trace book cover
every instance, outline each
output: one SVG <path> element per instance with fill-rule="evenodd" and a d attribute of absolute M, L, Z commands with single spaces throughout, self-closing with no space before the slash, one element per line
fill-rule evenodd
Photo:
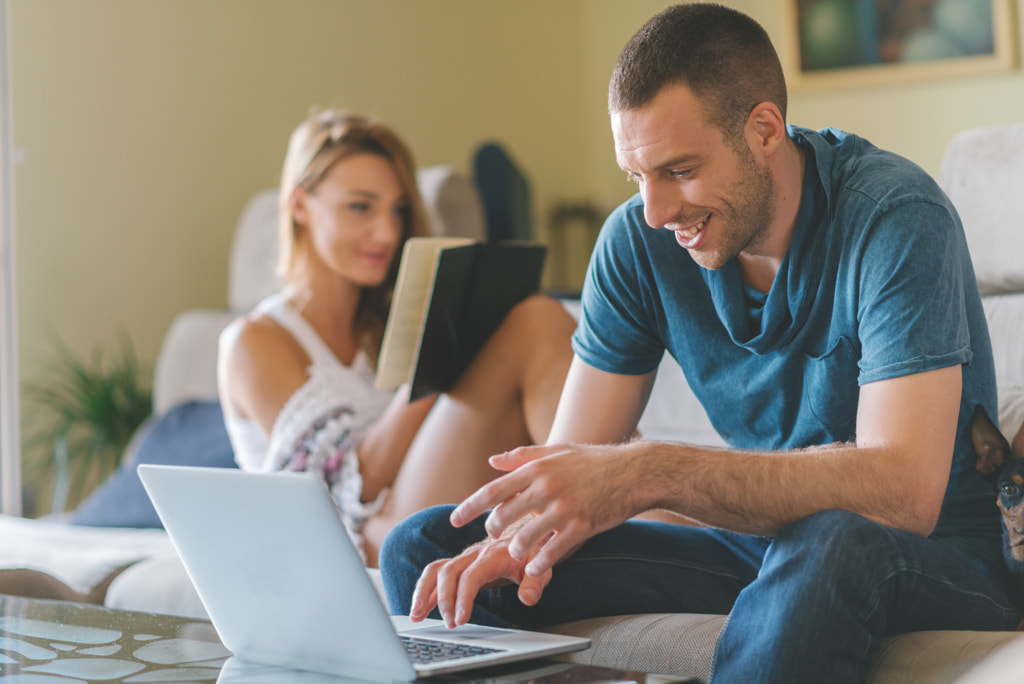
<path fill-rule="evenodd" d="M 462 238 L 414 238 L 406 242 L 378 365 L 376 384 L 381 389 L 395 388 L 403 383 L 411 383 L 410 400 L 448 390 L 465 370 L 511 309 L 519 302 L 539 290 L 546 250 L 543 245 L 521 242 L 478 242 Z"/>

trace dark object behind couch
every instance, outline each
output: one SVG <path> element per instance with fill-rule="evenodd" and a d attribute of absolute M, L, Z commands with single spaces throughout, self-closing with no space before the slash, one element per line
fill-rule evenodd
<path fill-rule="evenodd" d="M 129 456 L 123 464 L 80 505 L 72 515 L 70 522 L 77 525 L 113 527 L 158 528 L 162 525 L 137 475 L 136 466 L 141 463 L 172 464 L 232 468 L 236 466 L 219 403 L 194 401 L 180 404 L 172 408 L 159 418 L 143 427 L 145 432 L 133 457 Z"/>

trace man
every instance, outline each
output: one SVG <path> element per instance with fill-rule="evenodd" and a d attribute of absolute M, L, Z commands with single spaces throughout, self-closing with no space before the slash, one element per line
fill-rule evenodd
<path fill-rule="evenodd" d="M 423 618 L 436 606 L 448 624 L 476 621 L 532 627 L 603 615 L 654 612 L 731 613 L 717 645 L 713 682 L 862 682 L 883 635 L 921 629 L 1008 629 L 1017 625 L 999 550 L 999 529 L 990 486 L 976 473 L 967 427 L 977 404 L 995 416 L 995 379 L 987 329 L 960 221 L 949 201 L 921 169 L 850 134 L 786 127 L 786 84 L 768 36 L 755 21 L 729 8 L 702 3 L 671 7 L 648 22 L 624 48 L 611 79 L 609 103 L 617 160 L 640 191 L 608 218 L 590 264 L 572 363 L 548 445 L 494 456 L 491 464 L 508 472 L 450 511 L 433 509 L 408 519 L 385 543 L 383 569 L 392 610 Z M 664 348 L 676 358 L 729 450 L 628 440 L 636 428 Z M 666 522 L 626 520 L 651 512 Z"/>

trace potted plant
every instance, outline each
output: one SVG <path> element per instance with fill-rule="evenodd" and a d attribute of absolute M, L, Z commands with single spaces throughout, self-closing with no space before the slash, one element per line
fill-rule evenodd
<path fill-rule="evenodd" d="M 137 428 L 152 413 L 152 391 L 148 380 L 150 374 L 141 372 L 130 339 L 122 333 L 117 351 L 107 355 L 98 346 L 87 360 L 76 356 L 59 338 L 55 343 L 57 358 L 49 364 L 44 379 L 26 384 L 24 396 L 34 407 L 31 413 L 35 425 L 23 443 L 23 462 L 26 480 L 40 489 L 53 481 L 53 492 L 50 512 L 59 514 L 78 503 L 87 492 L 87 488 L 101 482 L 119 466 L 125 450 Z"/>

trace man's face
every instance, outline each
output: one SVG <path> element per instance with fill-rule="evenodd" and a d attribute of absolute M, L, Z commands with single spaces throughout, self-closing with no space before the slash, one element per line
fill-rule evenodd
<path fill-rule="evenodd" d="M 720 129 L 707 123 L 703 106 L 686 85 L 672 85 L 662 90 L 651 103 L 641 108 L 613 113 L 611 119 L 617 159 L 620 166 L 638 184 L 644 204 L 645 221 L 653 228 L 674 230 L 677 242 L 704 268 L 717 269 L 741 253 L 753 256 L 768 238 L 768 232 L 775 215 L 775 187 L 769 168 L 755 158 L 745 140 L 740 139 L 729 145 Z"/>

